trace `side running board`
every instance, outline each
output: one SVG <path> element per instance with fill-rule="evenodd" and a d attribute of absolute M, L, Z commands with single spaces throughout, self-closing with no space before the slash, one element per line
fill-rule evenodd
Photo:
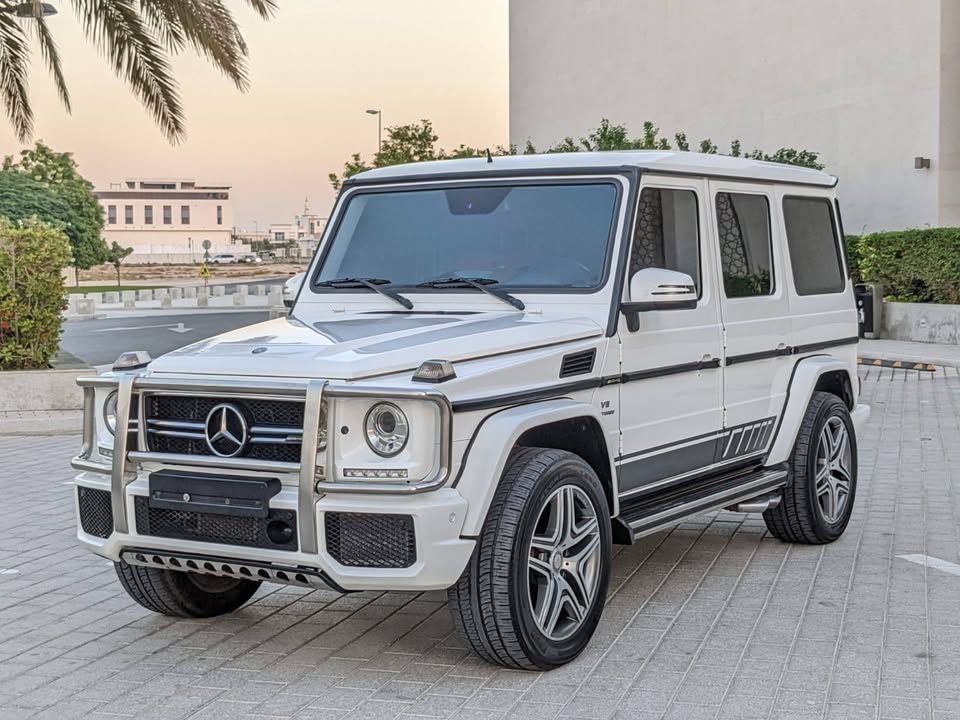
<path fill-rule="evenodd" d="M 693 515 L 732 506 L 770 493 L 784 486 L 787 475 L 786 470 L 775 468 L 766 468 L 752 472 L 706 479 L 686 486 L 671 493 L 659 494 L 622 506 L 620 515 L 614 519 L 614 541 L 629 543 L 641 537 L 670 526 Z"/>

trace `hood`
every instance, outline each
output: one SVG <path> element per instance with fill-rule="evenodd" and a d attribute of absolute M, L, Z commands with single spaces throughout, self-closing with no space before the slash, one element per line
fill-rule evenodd
<path fill-rule="evenodd" d="M 339 316 L 310 323 L 285 317 L 249 326 L 178 349 L 153 361 L 149 367 L 153 372 L 336 379 L 351 380 L 412 370 L 428 359 L 446 359 L 454 362 L 568 342 L 601 335 L 604 330 L 590 319 L 579 316 L 534 316 L 518 313 L 479 312 L 467 313 L 399 313 L 373 312 Z"/>

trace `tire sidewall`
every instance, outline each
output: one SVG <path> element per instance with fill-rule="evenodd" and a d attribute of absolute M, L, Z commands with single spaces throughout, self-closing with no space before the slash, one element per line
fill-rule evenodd
<path fill-rule="evenodd" d="M 594 471 L 581 458 L 571 455 L 550 465 L 542 474 L 524 506 L 518 532 L 515 537 L 511 551 L 511 611 L 527 654 L 539 667 L 546 669 L 560 666 L 575 658 L 584 649 L 594 633 L 604 606 L 610 571 L 612 534 L 606 496 Z M 562 641 L 551 640 L 544 636 L 535 623 L 528 593 L 527 554 L 537 519 L 547 498 L 558 488 L 565 485 L 573 485 L 582 489 L 593 503 L 600 529 L 601 549 L 601 567 L 596 594 L 583 624 L 568 638 Z"/>
<path fill-rule="evenodd" d="M 820 405 L 817 411 L 812 433 L 809 439 L 805 461 L 800 469 L 804 472 L 806 497 L 811 509 L 811 518 L 816 530 L 817 535 L 829 541 L 835 540 L 843 534 L 850 519 L 854 505 L 856 495 L 858 467 L 857 462 L 857 441 L 852 419 L 844 403 L 838 398 L 833 398 Z M 836 523 L 828 523 L 822 515 L 816 490 L 817 455 L 821 432 L 830 417 L 839 417 L 844 424 L 849 438 L 851 454 L 851 475 L 850 490 L 844 513 Z"/>

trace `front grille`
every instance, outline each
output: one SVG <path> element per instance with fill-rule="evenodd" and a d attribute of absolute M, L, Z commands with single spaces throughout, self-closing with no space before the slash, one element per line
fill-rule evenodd
<path fill-rule="evenodd" d="M 110 492 L 81 486 L 77 489 L 79 506 L 80 522 L 83 532 L 102 538 L 108 538 L 113 530 L 113 518 Z"/>
<path fill-rule="evenodd" d="M 331 556 L 342 565 L 356 567 L 393 568 L 408 568 L 416 562 L 416 545 L 413 520 L 411 516 L 361 513 L 332 513 L 325 513 L 326 547 Z"/>
<path fill-rule="evenodd" d="M 138 495 L 135 499 L 136 530 L 139 534 L 144 535 L 277 550 L 296 551 L 298 547 L 297 534 L 297 515 L 295 511 L 271 509 L 267 518 L 240 517 L 211 513 L 153 508 L 146 497 Z"/>
<path fill-rule="evenodd" d="M 303 401 L 270 400 L 247 398 L 230 399 L 173 395 L 147 395 L 145 405 L 148 448 L 153 452 L 198 455 L 214 455 L 206 441 L 206 420 L 211 411 L 218 405 L 225 403 L 235 406 L 242 414 L 247 424 L 249 436 L 245 447 L 235 456 L 241 458 L 296 463 L 300 460 L 304 407 Z"/>

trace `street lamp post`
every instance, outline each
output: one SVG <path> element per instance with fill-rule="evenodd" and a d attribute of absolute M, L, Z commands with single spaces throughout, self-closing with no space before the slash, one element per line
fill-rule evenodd
<path fill-rule="evenodd" d="M 382 111 L 378 109 L 367 109 L 366 113 L 370 115 L 376 115 L 378 118 L 378 152 L 382 150 Z"/>

